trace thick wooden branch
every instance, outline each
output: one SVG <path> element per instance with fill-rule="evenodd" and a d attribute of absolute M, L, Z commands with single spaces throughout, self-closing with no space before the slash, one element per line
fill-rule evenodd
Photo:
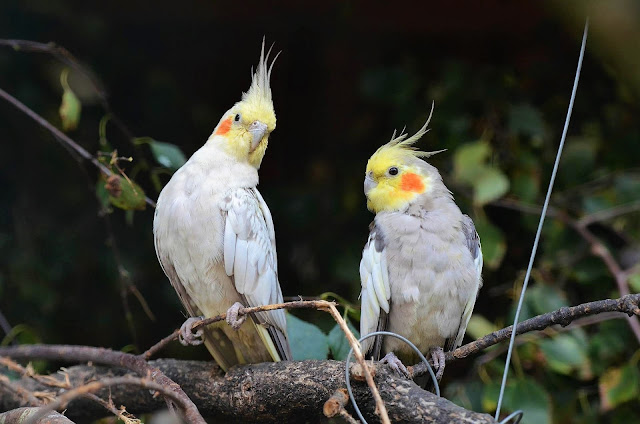
<path fill-rule="evenodd" d="M 24 424 L 26 420 L 40 413 L 42 408 L 34 407 L 25 407 L 11 410 L 0 414 L 0 423 L 7 424 Z M 34 424 L 75 424 L 70 419 L 59 413 L 50 411 L 38 419 Z"/>
<path fill-rule="evenodd" d="M 158 369 L 182 387 L 204 416 L 210 417 L 217 422 L 320 422 L 326 419 L 323 413 L 323 405 L 337 389 L 344 387 L 344 362 L 332 361 L 311 361 L 256 364 L 234 367 L 224 376 L 214 362 L 184 361 L 168 359 L 150 361 L 151 366 Z M 421 389 L 411 381 L 397 376 L 385 367 L 377 366 L 375 379 L 392 422 L 473 423 L 496 423 L 491 416 L 469 411 Z M 165 408 L 162 399 L 154 398 L 148 391 L 125 385 L 112 387 L 108 390 L 96 391 L 97 395 L 106 398 L 110 393 L 115 405 L 125 405 L 130 413 L 138 414 Z M 79 386 L 91 380 L 99 380 L 124 375 L 129 371 L 119 368 L 109 368 L 83 365 L 67 368 L 66 373 L 73 387 Z M 88 399 L 74 399 L 67 407 L 66 416 L 75 421 L 86 421 L 105 416 L 105 409 Z M 379 417 L 374 414 L 375 403 L 366 383 L 353 381 L 354 392 L 359 405 L 370 422 L 379 422 Z M 31 378 L 25 377 L 17 382 L 29 391 L 49 391 L 58 396 L 63 389 L 48 386 Z M 7 395 L 0 387 L 0 410 L 6 410 L 18 407 L 17 400 Z M 55 379 L 64 380 L 64 375 L 52 374 Z M 346 409 L 353 412 L 349 404 Z"/>

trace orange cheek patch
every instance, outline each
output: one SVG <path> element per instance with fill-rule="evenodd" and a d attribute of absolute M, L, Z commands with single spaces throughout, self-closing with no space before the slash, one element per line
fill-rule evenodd
<path fill-rule="evenodd" d="M 420 193 L 424 192 L 425 186 L 420 176 L 416 174 L 412 173 L 405 173 L 401 178 L 401 183 L 400 188 L 404 191 L 408 191 Z"/>
<path fill-rule="evenodd" d="M 229 132 L 230 129 L 232 124 L 232 118 L 228 118 L 221 123 L 218 128 L 214 134 L 215 135 L 224 135 Z"/>

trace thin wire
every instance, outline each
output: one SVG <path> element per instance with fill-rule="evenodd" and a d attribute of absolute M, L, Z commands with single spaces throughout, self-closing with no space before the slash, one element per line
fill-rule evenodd
<path fill-rule="evenodd" d="M 499 424 L 506 424 L 511 422 L 511 420 L 515 418 L 515 419 L 512 424 L 519 424 L 521 420 L 523 417 L 523 411 L 521 410 L 517 410 L 512 413 L 503 419 Z"/>
<path fill-rule="evenodd" d="M 417 347 L 410 341 L 406 338 L 396 333 L 387 331 L 378 331 L 368 334 L 359 339 L 359 343 L 371 337 L 380 335 L 383 336 L 390 336 L 399 339 L 406 343 L 418 354 L 420 358 L 426 365 L 435 387 L 436 395 L 440 398 L 440 388 L 436 377 L 431 366 L 427 360 Z M 350 375 L 349 370 L 350 360 L 353 352 L 353 348 L 351 348 L 347 356 L 345 364 L 345 381 L 348 393 L 353 406 L 359 418 L 364 424 L 368 424 L 356 403 L 350 383 Z"/>
<path fill-rule="evenodd" d="M 589 19 L 587 16 L 584 29 L 581 48 L 576 72 L 571 96 L 563 131 L 547 192 L 530 258 L 518 304 L 514 320 L 503 376 L 496 410 L 495 419 L 497 420 L 499 416 L 505 389 L 516 333 L 517 325 L 529 279 L 536 253 L 540 236 L 558 168 L 566 137 L 576 94 L 584 55 L 589 25 Z"/>

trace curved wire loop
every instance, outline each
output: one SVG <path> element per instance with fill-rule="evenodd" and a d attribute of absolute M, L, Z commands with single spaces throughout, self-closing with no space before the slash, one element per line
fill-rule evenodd
<path fill-rule="evenodd" d="M 440 397 L 440 388 L 434 372 L 431 366 L 425 357 L 413 343 L 406 338 L 393 332 L 385 331 L 377 331 L 366 335 L 358 340 L 359 343 L 369 338 L 380 335 L 383 336 L 390 336 L 398 339 L 409 345 L 418 355 L 422 361 L 426 365 L 434 385 L 436 395 Z M 364 418 L 355 400 L 351 386 L 350 381 L 349 367 L 352 354 L 353 354 L 353 348 L 351 348 L 346 358 L 345 365 L 345 381 L 347 390 L 352 404 L 359 418 L 364 424 L 368 424 Z"/>
<path fill-rule="evenodd" d="M 521 410 L 516 410 L 501 421 L 497 424 L 510 424 L 508 423 L 515 424 L 519 424 L 523 416 L 523 411 Z"/>

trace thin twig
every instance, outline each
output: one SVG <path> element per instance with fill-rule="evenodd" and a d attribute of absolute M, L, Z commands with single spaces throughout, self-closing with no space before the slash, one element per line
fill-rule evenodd
<path fill-rule="evenodd" d="M 47 412 L 64 407 L 74 399 L 96 391 L 103 388 L 118 385 L 133 385 L 156 391 L 175 402 L 185 412 L 190 406 L 184 403 L 184 399 L 168 388 L 149 379 L 129 376 L 122 377 L 114 377 L 92 382 L 75 388 L 66 392 L 44 407 L 26 421 L 25 424 L 31 424 L 36 423 L 38 419 L 42 418 Z"/>
<path fill-rule="evenodd" d="M 594 301 L 571 307 L 563 307 L 555 311 L 540 315 L 521 322 L 517 326 L 516 335 L 544 329 L 553 325 L 566 326 L 582 317 L 595 315 L 608 312 L 617 312 L 636 316 L 640 315 L 640 294 L 630 294 L 617 299 L 609 299 Z M 509 339 L 513 329 L 513 325 L 491 333 L 475 341 L 469 343 L 445 354 L 446 361 L 452 361 L 465 358 L 496 344 Z M 414 376 L 425 374 L 427 370 L 425 365 L 421 363 L 413 366 L 410 372 Z"/>
<path fill-rule="evenodd" d="M 84 397 L 91 400 L 100 405 L 110 412 L 126 424 L 141 423 L 141 420 L 137 419 L 127 412 L 124 408 L 120 409 L 116 408 L 111 399 L 107 401 L 92 393 L 88 393 L 83 396 Z"/>
<path fill-rule="evenodd" d="M 68 51 L 67 49 L 52 42 L 46 43 L 42 43 L 28 40 L 8 39 L 0 39 L 0 46 L 8 46 L 17 51 L 22 51 L 44 53 L 51 55 L 61 62 L 82 74 L 89 80 L 94 91 L 100 100 L 103 108 L 111 117 L 111 119 L 130 142 L 134 139 L 133 134 L 122 121 L 122 120 L 113 113 L 108 100 L 108 95 L 101 82 L 95 74 L 89 67 L 83 64 Z"/>
<path fill-rule="evenodd" d="M 16 396 L 24 401 L 23 406 L 25 403 L 30 406 L 39 406 L 44 405 L 42 401 L 34 396 L 31 392 L 17 384 L 11 381 L 8 377 L 4 375 L 0 375 L 0 385 L 4 385 L 6 387 Z"/>
<path fill-rule="evenodd" d="M 324 415 L 328 418 L 332 418 L 338 415 L 342 417 L 347 423 L 352 424 L 356 424 L 361 422 L 357 420 L 346 411 L 345 407 L 348 402 L 349 398 L 346 389 L 342 388 L 336 390 L 323 406 L 323 411 Z"/>
<path fill-rule="evenodd" d="M 603 262 L 613 277 L 615 281 L 621 296 L 624 296 L 630 293 L 628 282 L 629 274 L 622 269 L 609 250 L 588 228 L 588 225 L 598 221 L 638 210 L 640 203 L 637 202 L 616 207 L 597 213 L 585 216 L 578 220 L 573 219 L 563 212 L 549 208 L 546 214 L 563 222 L 575 231 L 590 245 L 591 253 L 599 257 Z M 503 199 L 491 203 L 494 205 L 511 209 L 530 214 L 540 214 L 540 207 L 536 205 L 529 205 L 510 199 Z M 629 316 L 627 320 L 637 340 L 640 342 L 640 322 L 636 316 Z"/>
<path fill-rule="evenodd" d="M 0 88 L 0 96 L 15 107 L 38 123 L 41 126 L 53 134 L 55 139 L 64 147 L 72 150 L 84 159 L 90 162 L 104 174 L 108 176 L 114 175 L 112 171 L 86 150 L 68 136 L 47 121 L 31 109 L 5 91 Z M 155 202 L 149 198 L 145 196 L 145 202 L 150 206 L 155 207 Z"/>

